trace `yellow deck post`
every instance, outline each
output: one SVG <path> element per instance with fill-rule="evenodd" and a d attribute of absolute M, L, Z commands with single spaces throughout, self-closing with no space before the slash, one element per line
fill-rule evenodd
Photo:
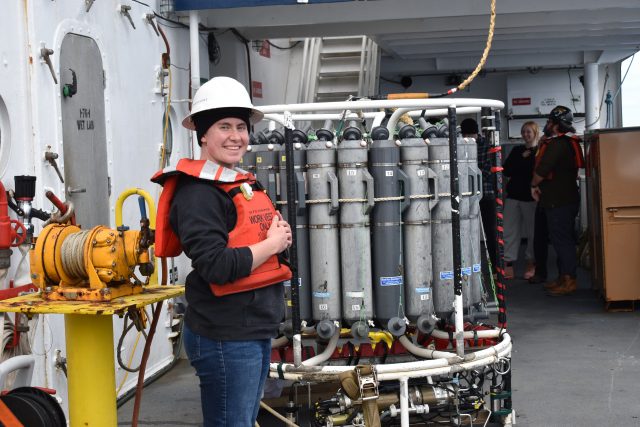
<path fill-rule="evenodd" d="M 68 380 L 69 416 L 70 426 L 117 426 L 117 412 L 115 390 L 115 369 L 113 335 L 113 322 L 111 316 L 74 314 L 65 314 L 65 325 Z"/>
<path fill-rule="evenodd" d="M 122 316 L 129 310 L 139 308 L 184 294 L 184 287 L 175 285 L 169 286 L 150 285 L 144 288 L 143 293 L 117 298 L 111 301 L 98 302 L 78 301 L 55 301 L 45 300 L 37 293 L 0 301 L 0 312 L 20 312 L 28 315 L 39 314 L 65 314 L 66 351 L 68 380 L 69 414 L 70 427 L 117 427 L 117 418 L 113 324 L 113 315 Z"/>

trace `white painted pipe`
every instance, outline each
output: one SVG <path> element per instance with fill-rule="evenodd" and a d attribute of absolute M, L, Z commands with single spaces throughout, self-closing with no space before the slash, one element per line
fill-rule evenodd
<path fill-rule="evenodd" d="M 587 63 L 584 67 L 584 84 L 585 106 L 585 122 L 586 130 L 596 129 L 600 128 L 599 121 L 599 113 L 600 109 L 599 102 L 598 65 L 597 63 Z"/>
<path fill-rule="evenodd" d="M 340 336 L 340 332 L 338 329 L 335 334 L 331 338 L 328 343 L 327 346 L 323 352 L 313 357 L 302 362 L 302 366 L 315 366 L 319 364 L 324 362 L 330 358 L 337 346 L 338 341 Z"/>
<path fill-rule="evenodd" d="M 403 108 L 421 109 L 428 108 L 447 108 L 452 105 L 459 107 L 487 107 L 497 109 L 504 109 L 504 103 L 497 100 L 469 98 L 435 98 L 433 99 L 411 99 L 389 100 L 371 100 L 349 101 L 294 104 L 284 104 L 264 106 L 257 107 L 265 114 L 274 113 L 280 113 L 287 111 L 292 113 L 326 111 L 361 110 L 368 109 Z"/>
<path fill-rule="evenodd" d="M 192 94 L 194 94 L 200 86 L 200 71 L 199 48 L 199 16 L 198 11 L 192 9 L 189 13 L 189 33 L 190 47 L 191 69 L 191 80 Z"/>
<path fill-rule="evenodd" d="M 334 121 L 342 119 L 342 114 L 338 113 L 305 113 L 301 114 L 292 114 L 293 121 Z M 387 113 L 383 111 L 372 112 L 363 112 L 362 114 L 350 113 L 345 116 L 345 120 L 359 120 L 362 118 L 369 119 L 374 118 L 371 128 L 379 126 Z M 406 114 L 413 118 L 422 116 L 424 111 L 424 117 L 445 117 L 448 113 L 448 109 L 437 109 L 415 110 L 407 108 L 401 110 Z M 270 120 L 284 126 L 284 119 L 282 114 L 270 113 L 264 115 L 264 120 Z M 462 107 L 456 109 L 456 114 L 471 114 L 480 112 L 480 107 Z M 397 121 L 397 117 L 394 121 L 394 126 Z M 257 107 L 260 109 L 263 107 Z"/>

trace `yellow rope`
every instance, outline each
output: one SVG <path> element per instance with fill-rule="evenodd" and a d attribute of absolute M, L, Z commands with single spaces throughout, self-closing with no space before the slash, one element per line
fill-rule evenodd
<path fill-rule="evenodd" d="M 477 75 L 483 67 L 490 51 L 494 34 L 495 25 L 496 9 L 496 0 L 491 0 L 491 12 L 490 23 L 487 41 L 482 57 L 480 61 L 477 65 L 474 71 L 458 86 L 457 90 L 461 90 L 465 88 Z"/>

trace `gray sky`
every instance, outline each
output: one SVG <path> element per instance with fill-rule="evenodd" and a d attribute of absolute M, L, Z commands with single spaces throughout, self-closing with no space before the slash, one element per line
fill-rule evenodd
<path fill-rule="evenodd" d="M 640 126 L 640 53 L 637 53 L 633 61 L 625 80 L 622 85 L 621 93 L 622 99 L 623 123 L 623 127 Z M 621 70 L 623 76 L 629 65 L 631 57 L 622 63 Z"/>

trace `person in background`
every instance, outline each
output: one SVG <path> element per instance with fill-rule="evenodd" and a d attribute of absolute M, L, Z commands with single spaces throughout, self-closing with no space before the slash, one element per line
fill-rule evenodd
<path fill-rule="evenodd" d="M 480 210 L 485 238 L 485 246 L 489 254 L 489 258 L 493 267 L 495 268 L 497 255 L 496 248 L 496 209 L 494 177 L 491 171 L 492 163 L 489 151 L 490 147 L 489 142 L 480 134 L 477 122 L 473 118 L 468 118 L 461 121 L 460 128 L 462 136 L 466 138 L 475 138 L 477 145 L 477 164 L 482 173 L 482 178 L 483 194 L 480 203 Z M 489 272 L 485 272 L 485 275 Z"/>
<path fill-rule="evenodd" d="M 269 369 L 271 343 L 285 314 L 283 282 L 292 276 L 280 254 L 292 244 L 291 229 L 275 210 L 269 198 L 251 174 L 235 167 L 247 150 L 250 125 L 261 120 L 263 114 L 253 107 L 247 91 L 241 83 L 229 77 L 215 77 L 200 87 L 194 97 L 191 112 L 183 121 L 183 126 L 196 132 L 201 151 L 200 160 L 180 159 L 177 164 L 157 172 L 151 180 L 162 185 L 156 229 L 156 256 L 176 256 L 183 251 L 191 259 L 193 268 L 186 280 L 186 298 L 188 303 L 183 334 L 186 353 L 200 380 L 201 402 L 205 427 L 237 426 L 254 427 L 264 386 Z"/>
<path fill-rule="evenodd" d="M 573 115 L 569 107 L 557 106 L 550 113 L 544 129 L 545 137 L 540 143 L 531 185 L 532 198 L 539 202 L 545 213 L 551 242 L 558 256 L 559 276 L 555 281 L 547 283 L 545 287 L 551 295 L 558 296 L 569 295 L 577 289 L 576 273 L 577 267 L 575 222 L 579 207 L 579 192 L 577 183 L 578 169 L 584 167 L 584 160 L 579 138 L 574 135 Z"/>
<path fill-rule="evenodd" d="M 526 267 L 524 278 L 529 279 L 534 276 L 535 271 L 534 250 L 534 219 L 536 207 L 536 203 L 531 196 L 530 185 L 532 179 L 538 140 L 540 132 L 538 125 L 532 121 L 528 121 L 521 127 L 521 136 L 525 143 L 512 149 L 503 166 L 503 174 L 509 178 L 506 188 L 506 197 L 504 205 L 505 278 L 509 279 L 514 277 L 513 263 L 517 260 L 521 239 L 521 230 L 527 240 L 527 246 L 525 251 Z"/>

